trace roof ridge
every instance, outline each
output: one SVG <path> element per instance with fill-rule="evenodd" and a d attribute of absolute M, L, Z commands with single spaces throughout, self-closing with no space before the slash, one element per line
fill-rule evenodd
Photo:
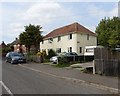
<path fill-rule="evenodd" d="M 74 23 L 61 27 L 55 29 L 43 37 L 45 38 L 43 39 L 47 38 L 45 39 L 53 37 L 60 35 L 67 34 L 71 32 L 84 32 L 88 34 L 95 35 L 95 33 L 91 31 L 87 28 L 77 22 L 74 22 Z"/>
<path fill-rule="evenodd" d="M 57 28 L 53 30 L 53 31 L 58 29 L 59 29 L 70 26 L 76 24 L 77 22 L 75 22 L 70 24 Z M 79 24 L 80 23 L 78 23 L 78 24 Z M 52 31 L 51 31 L 51 32 L 52 32 Z"/>

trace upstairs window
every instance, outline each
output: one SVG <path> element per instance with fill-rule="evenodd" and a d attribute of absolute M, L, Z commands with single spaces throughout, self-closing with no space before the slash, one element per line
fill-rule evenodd
<path fill-rule="evenodd" d="M 49 38 L 48 41 L 48 43 L 52 43 L 53 42 L 53 38 Z"/>
<path fill-rule="evenodd" d="M 87 34 L 87 40 L 91 39 L 89 38 L 89 34 Z"/>
<path fill-rule="evenodd" d="M 51 41 L 53 41 L 53 38 L 48 39 Z"/>
<path fill-rule="evenodd" d="M 68 39 L 72 39 L 72 34 L 69 34 Z"/>
<path fill-rule="evenodd" d="M 61 39 L 61 36 L 58 36 L 58 43 Z"/>
<path fill-rule="evenodd" d="M 42 44 L 44 44 L 44 40 L 42 40 Z"/>

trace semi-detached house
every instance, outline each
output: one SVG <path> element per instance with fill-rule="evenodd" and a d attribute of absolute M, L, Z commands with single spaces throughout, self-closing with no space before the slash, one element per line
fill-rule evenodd
<path fill-rule="evenodd" d="M 44 50 L 48 53 L 49 50 L 52 49 L 56 52 L 58 53 L 65 52 L 75 52 L 80 55 L 83 55 L 84 53 L 85 46 L 96 46 L 97 44 L 96 34 L 83 26 L 78 23 L 74 23 L 60 28 L 58 28 L 49 33 L 45 36 L 44 37 L 43 41 L 41 42 L 40 43 L 40 50 L 44 51 L 42 50 Z"/>

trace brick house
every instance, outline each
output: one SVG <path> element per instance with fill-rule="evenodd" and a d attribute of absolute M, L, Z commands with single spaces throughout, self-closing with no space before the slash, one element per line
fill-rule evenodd
<path fill-rule="evenodd" d="M 26 49 L 25 45 L 20 44 L 20 42 L 18 38 L 16 38 L 13 42 L 8 45 L 13 46 L 14 50 L 14 51 L 19 52 L 21 52 L 26 53 L 27 47 Z"/>

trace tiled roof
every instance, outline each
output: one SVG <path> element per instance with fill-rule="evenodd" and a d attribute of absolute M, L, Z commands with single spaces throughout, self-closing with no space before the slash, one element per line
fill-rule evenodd
<path fill-rule="evenodd" d="M 17 37 L 13 42 L 8 45 L 15 45 L 20 43 L 19 39 Z"/>
<path fill-rule="evenodd" d="M 68 25 L 54 30 L 49 33 L 45 36 L 44 35 L 44 39 L 46 39 L 54 37 L 63 35 L 68 34 L 74 32 L 84 33 L 87 34 L 91 35 L 96 36 L 96 34 L 83 26 L 78 23 L 74 23 L 69 25 Z"/>
<path fill-rule="evenodd" d="M 6 43 L 5 45 L 4 41 L 2 41 L 2 45 L 1 43 L 0 48 L 2 48 L 6 47 Z"/>

